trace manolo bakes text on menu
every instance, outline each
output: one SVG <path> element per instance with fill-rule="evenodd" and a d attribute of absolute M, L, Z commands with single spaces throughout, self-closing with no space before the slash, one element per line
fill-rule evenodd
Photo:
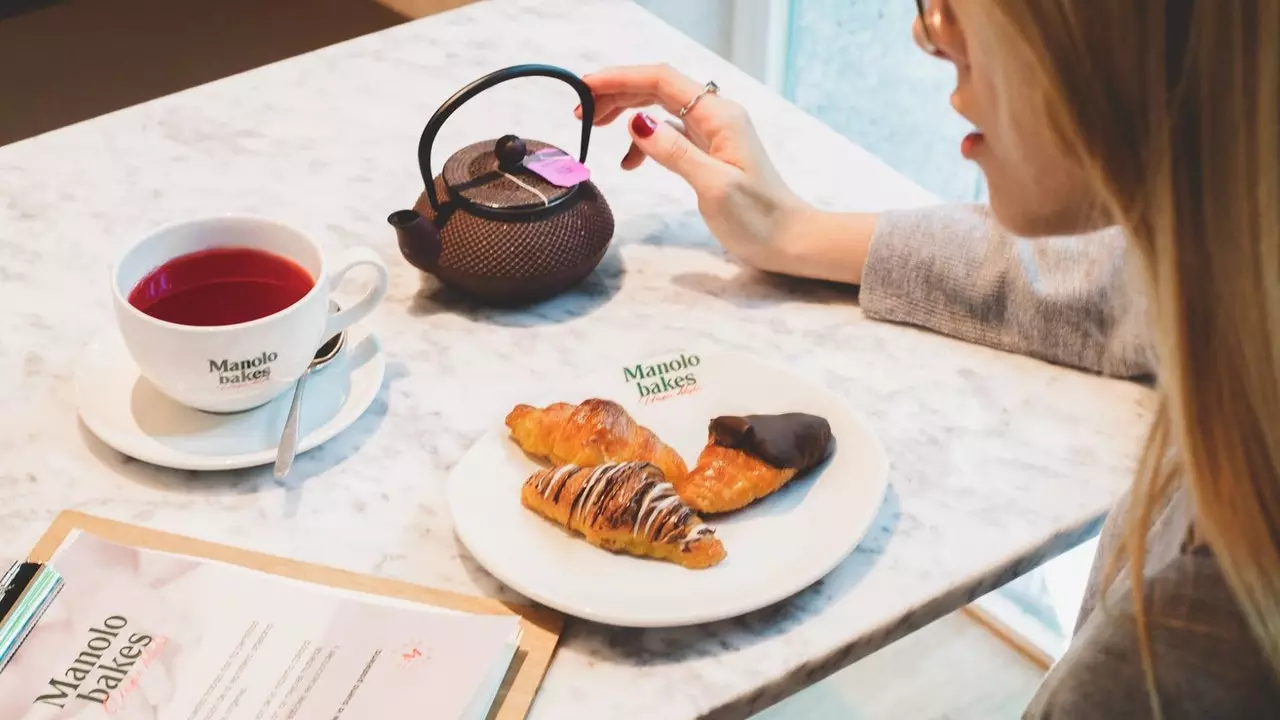
<path fill-rule="evenodd" d="M 110 702 L 131 690 L 125 679 L 130 679 L 133 686 L 138 681 L 134 669 L 152 653 L 152 644 L 162 645 L 163 641 L 143 632 L 131 631 L 129 620 L 121 615 L 113 615 L 104 619 L 100 625 L 89 629 L 86 644 L 64 670 L 61 677 L 50 677 L 46 691 L 35 698 L 34 703 L 65 708 L 69 702 L 80 701 L 109 707 Z"/>

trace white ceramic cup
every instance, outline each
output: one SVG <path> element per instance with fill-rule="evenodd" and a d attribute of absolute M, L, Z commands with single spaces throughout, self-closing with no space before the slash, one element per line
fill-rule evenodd
<path fill-rule="evenodd" d="M 265 404 L 290 387 L 307 368 L 319 347 L 330 337 L 371 314 L 384 299 L 390 282 L 387 267 L 375 252 L 367 248 L 350 249 L 332 266 L 314 241 L 296 229 L 265 219 L 246 217 L 217 217 L 184 222 L 164 227 L 139 241 L 121 256 L 111 271 L 115 312 L 125 344 L 144 377 L 178 403 L 204 411 L 222 413 L 242 411 Z M 254 248 L 286 257 L 304 268 L 314 278 L 314 285 L 302 299 L 274 314 L 243 323 L 218 326 L 181 325 L 157 319 L 130 305 L 129 295 L 142 279 L 166 262 L 194 252 L 219 247 Z M 364 265 L 376 271 L 376 285 L 358 301 L 337 312 L 330 312 L 330 293 L 349 271 Z"/>

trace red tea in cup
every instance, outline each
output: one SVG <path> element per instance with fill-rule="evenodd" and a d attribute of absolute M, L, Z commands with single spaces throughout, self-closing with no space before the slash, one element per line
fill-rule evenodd
<path fill-rule="evenodd" d="M 286 309 L 300 300 L 314 287 L 315 281 L 310 273 L 293 260 L 264 250 L 240 247 L 217 247 L 176 257 L 147 274 L 129 293 L 128 303 L 153 318 L 176 324 L 192 326 L 219 326 L 239 324 L 266 317 Z"/>
<path fill-rule="evenodd" d="M 240 412 L 263 406 L 294 386 L 313 361 L 315 352 L 327 339 L 373 314 L 387 294 L 390 276 L 379 254 L 368 247 L 347 248 L 330 262 L 317 242 L 302 232 L 270 219 L 242 216 L 218 216 L 179 222 L 157 229 L 123 251 L 110 270 L 112 304 L 122 339 L 144 380 L 179 404 L 210 413 Z M 330 293 L 355 269 L 365 267 L 375 272 L 377 282 L 360 297 L 335 312 Z"/>

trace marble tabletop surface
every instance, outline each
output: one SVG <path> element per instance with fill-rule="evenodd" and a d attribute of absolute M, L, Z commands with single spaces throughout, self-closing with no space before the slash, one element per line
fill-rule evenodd
<path fill-rule="evenodd" d="M 531 384 L 559 382 L 623 359 L 656 354 L 695 340 L 760 355 L 824 384 L 871 420 L 891 455 L 891 486 L 873 530 L 853 555 L 828 578 L 783 604 L 734 620 L 691 629 L 635 632 L 572 621 L 531 714 L 535 719 L 746 717 L 1078 543 L 1126 485 L 1149 408 L 1144 389 L 902 327 L 864 320 L 851 289 L 762 276 L 727 259 L 700 220 L 691 191 L 657 167 L 620 171 L 627 136 L 621 125 L 597 132 L 589 164 L 618 218 L 616 243 L 598 272 L 576 291 L 536 309 L 516 312 L 483 310 L 446 292 L 402 262 L 385 217 L 413 200 L 422 187 L 415 156 L 419 132 L 436 106 L 456 89 L 501 65 L 551 62 L 584 74 L 610 64 L 668 61 L 697 78 L 710 78 L 747 106 L 786 176 L 801 193 L 830 208 L 873 209 L 929 204 L 928 194 L 714 55 L 625 0 L 493 0 L 391 29 L 0 148 L 0 404 L 0 552 L 17 555 L 34 542 L 59 510 L 71 508 L 267 552 L 464 592 L 517 599 L 471 561 L 454 537 L 442 494 L 447 474 L 472 442 Z M 159 223 L 227 211 L 267 215 L 308 228 L 327 249 L 371 245 L 393 269 L 390 296 L 371 321 L 389 355 L 386 382 L 372 409 L 348 432 L 298 459 L 294 475 L 280 484 L 266 468 L 217 474 L 176 472 L 130 461 L 98 442 L 78 424 L 72 376 L 85 345 L 112 323 L 106 268 L 118 252 Z M 495 88 L 457 113 L 440 138 L 439 153 L 512 131 L 574 148 L 573 93 L 552 81 L 535 78 Z"/>

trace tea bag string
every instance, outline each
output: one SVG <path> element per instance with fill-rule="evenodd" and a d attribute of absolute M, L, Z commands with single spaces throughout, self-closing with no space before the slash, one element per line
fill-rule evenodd
<path fill-rule="evenodd" d="M 518 178 L 508 173 L 504 172 L 502 173 L 513 182 L 536 195 L 542 200 L 545 206 L 549 206 L 550 204 L 548 197 L 534 187 L 524 182 Z"/>

